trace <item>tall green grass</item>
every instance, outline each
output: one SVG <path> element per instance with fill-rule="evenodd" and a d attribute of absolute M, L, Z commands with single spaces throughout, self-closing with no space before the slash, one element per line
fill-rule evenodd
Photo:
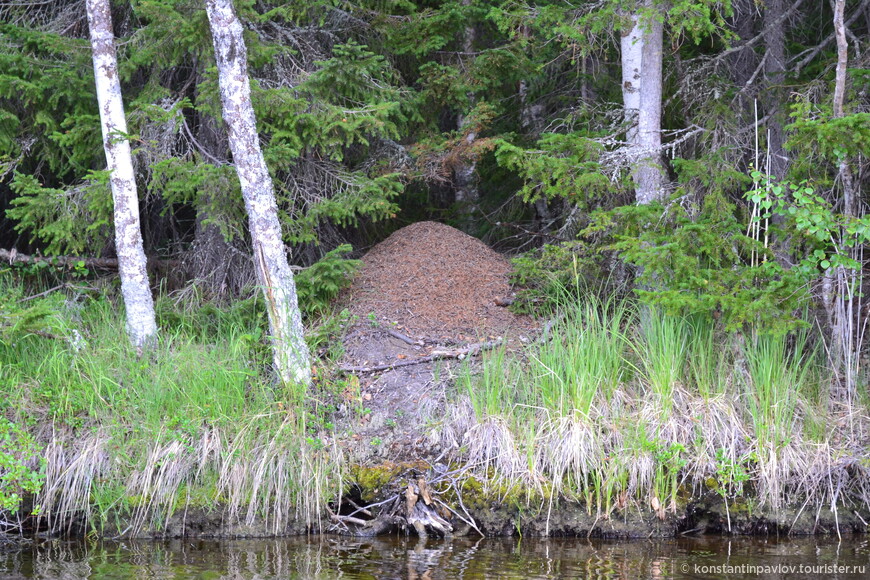
<path fill-rule="evenodd" d="M 756 436 L 762 441 L 782 445 L 800 434 L 798 427 L 798 411 L 801 399 L 807 391 L 814 390 L 809 381 L 820 379 L 815 369 L 817 363 L 815 353 L 808 347 L 808 336 L 806 331 L 799 331 L 792 335 L 792 345 L 786 335 L 756 335 L 747 340 L 744 347 L 748 374 L 746 385 L 746 400 Z"/>
<path fill-rule="evenodd" d="M 40 432 L 48 460 L 45 486 L 39 497 L 47 524 L 56 529 L 75 518 L 86 517 L 95 526 L 126 522 L 116 531 L 134 535 L 161 527 L 173 513 L 190 505 L 225 510 L 225 517 L 249 526 L 261 520 L 276 534 L 297 515 L 313 523 L 342 484 L 338 454 L 309 437 L 307 417 L 315 406 L 311 401 L 294 399 L 272 376 L 270 350 L 263 339 L 265 322 L 254 299 L 224 308 L 203 302 L 196 306 L 162 297 L 157 302 L 160 327 L 160 345 L 140 357 L 128 344 L 120 302 L 111 293 L 94 299 L 56 292 L 43 299 L 50 307 L 50 320 L 34 329 L 8 329 L 0 338 L 0 405 L 7 416 Z M 15 282 L 2 275 L 0 293 L 15 294 Z M 22 310 L 15 300 L 7 309 Z"/>
<path fill-rule="evenodd" d="M 248 337 L 251 333 L 242 328 L 227 328 L 207 342 L 178 328 L 162 328 L 160 346 L 140 359 L 130 347 L 120 317 L 108 299 L 92 302 L 80 312 L 81 323 L 67 322 L 85 337 L 85 345 L 77 349 L 60 335 L 52 340 L 36 335 L 24 336 L 13 343 L 0 345 L 0 359 L 4 364 L 7 385 L 27 386 L 22 389 L 11 388 L 6 399 L 8 404 L 24 409 L 36 406 L 60 421 L 100 420 L 125 421 L 158 428 L 168 420 L 232 420 L 253 412 L 260 412 L 274 403 L 276 395 L 255 355 L 258 347 Z"/>
<path fill-rule="evenodd" d="M 588 301 L 575 304 L 549 324 L 544 335 L 521 355 L 500 348 L 486 355 L 483 363 L 473 374 L 467 364 L 458 380 L 467 393 L 478 416 L 526 414 L 529 408 L 542 408 L 559 415 L 578 413 L 588 417 L 597 401 L 606 404 L 628 371 L 624 354 L 628 344 L 624 329 L 631 323 L 631 314 L 625 303 L 606 303 L 590 297 Z"/>
<path fill-rule="evenodd" d="M 679 497 L 687 497 L 691 490 L 718 488 L 728 503 L 750 488 L 757 502 L 777 506 L 794 496 L 837 499 L 835 491 L 824 487 L 832 465 L 846 465 L 841 457 L 851 457 L 863 444 L 842 433 L 833 444 L 830 430 L 853 419 L 855 410 L 848 410 L 848 421 L 820 402 L 826 379 L 809 331 L 797 331 L 787 335 L 728 334 L 711 318 L 674 316 L 660 310 L 624 302 L 608 304 L 593 297 L 563 304 L 547 334 L 521 352 L 501 351 L 466 369 L 461 379 L 480 426 L 463 425 L 475 438 L 467 448 L 467 459 L 499 470 L 509 457 L 512 472 L 528 486 L 529 481 L 553 495 L 582 499 L 603 516 L 634 501 L 662 516 L 677 509 Z M 520 457 L 534 458 L 521 471 Z"/>
<path fill-rule="evenodd" d="M 667 314 L 658 308 L 651 306 L 642 308 L 639 316 L 638 335 L 634 349 L 639 359 L 639 366 L 645 385 L 655 397 L 663 412 L 669 413 L 673 402 L 674 389 L 684 379 L 691 332 L 691 327 L 686 318 Z"/>
<path fill-rule="evenodd" d="M 698 392 L 704 399 L 723 394 L 727 387 L 729 371 L 727 364 L 728 353 L 725 344 L 727 337 L 722 333 L 717 333 L 715 322 L 710 317 L 697 314 L 686 319 L 689 325 L 689 336 L 687 349 L 688 374 L 686 383 L 695 386 Z"/>
<path fill-rule="evenodd" d="M 571 305 L 566 309 L 564 315 L 553 324 L 550 337 L 532 349 L 529 355 L 530 362 L 525 384 L 533 384 L 544 407 L 564 415 L 576 412 L 588 417 L 596 400 L 607 403 L 624 377 L 626 370 L 624 353 L 627 343 L 623 328 L 631 322 L 625 303 L 612 304 L 591 298 L 584 302 Z"/>

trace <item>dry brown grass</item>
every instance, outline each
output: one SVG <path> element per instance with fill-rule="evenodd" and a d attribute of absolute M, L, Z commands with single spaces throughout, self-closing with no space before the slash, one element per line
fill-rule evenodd
<path fill-rule="evenodd" d="M 620 389 L 607 400 L 595 400 L 591 414 L 554 415 L 541 409 L 534 419 L 534 437 L 524 437 L 510 417 L 476 417 L 468 401 L 457 403 L 443 431 L 454 439 L 464 461 L 479 466 L 473 473 L 483 480 L 495 473 L 504 481 L 523 486 L 535 480 L 537 490 L 551 489 L 555 497 L 585 499 L 590 509 L 605 517 L 626 498 L 645 510 L 660 488 L 662 453 L 671 450 L 682 458 L 676 480 L 681 489 L 690 490 L 697 498 L 708 492 L 711 478 L 739 493 L 751 490 L 753 504 L 759 509 L 778 514 L 785 506 L 809 510 L 829 509 L 870 510 L 870 458 L 867 436 L 868 414 L 866 409 L 836 407 L 819 419 L 830 429 L 827 440 L 820 443 L 807 439 L 802 432 L 803 413 L 796 413 L 791 438 L 779 444 L 755 430 L 755 425 L 742 404 L 740 395 L 725 393 L 705 398 L 678 386 L 674 390 L 674 403 L 666 413 L 653 398 L 639 398 L 635 388 Z M 744 470 L 750 479 L 745 487 L 723 475 L 729 467 Z M 663 498 L 657 498 L 665 508 L 676 509 Z M 535 459 L 531 468 L 522 459 L 531 456 Z"/>
<path fill-rule="evenodd" d="M 233 431 L 211 428 L 204 429 L 195 441 L 161 432 L 146 448 L 141 457 L 113 457 L 110 437 L 101 431 L 86 437 L 55 436 L 46 447 L 46 484 L 35 501 L 42 506 L 43 521 L 54 532 L 66 532 L 74 522 L 98 527 L 113 518 L 121 522 L 121 535 L 132 537 L 159 534 L 173 515 L 192 507 L 191 502 L 220 514 L 222 522 L 256 527 L 263 533 L 279 535 L 298 523 L 318 529 L 327 504 L 335 498 L 342 485 L 341 458 L 338 449 L 314 449 L 299 433 L 297 426 L 288 418 L 272 433 L 260 433 L 255 419 L 245 428 Z M 99 512 L 93 501 L 94 495 L 103 495 L 115 486 L 123 492 Z"/>

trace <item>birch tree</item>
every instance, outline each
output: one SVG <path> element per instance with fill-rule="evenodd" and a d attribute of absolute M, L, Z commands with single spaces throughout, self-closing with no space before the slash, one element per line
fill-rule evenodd
<path fill-rule="evenodd" d="M 129 141 L 125 137 L 127 129 L 118 74 L 109 0 L 87 0 L 86 4 L 92 49 L 95 80 L 104 146 L 114 205 L 115 244 L 126 314 L 128 335 L 134 347 L 141 349 L 153 346 L 157 337 L 154 305 L 147 276 L 145 256 L 140 226 L 139 205 Z"/>
<path fill-rule="evenodd" d="M 272 181 L 261 150 L 251 98 L 250 84 L 247 67 L 247 52 L 242 33 L 242 26 L 233 9 L 232 0 L 206 0 L 207 13 L 211 29 L 218 71 L 223 115 L 228 131 L 229 143 L 245 202 L 254 254 L 255 269 L 266 299 L 276 368 L 281 379 L 287 384 L 311 384 L 308 348 L 304 340 L 303 329 L 294 280 L 285 253 Z"/>
<path fill-rule="evenodd" d="M 632 161 L 637 203 L 644 204 L 663 199 L 662 177 L 664 172 L 659 158 L 661 147 L 662 66 L 663 50 L 663 25 L 650 0 L 645 0 L 634 12 L 627 16 L 632 27 L 621 37 L 621 48 L 624 110 L 629 127 L 626 136 Z"/>

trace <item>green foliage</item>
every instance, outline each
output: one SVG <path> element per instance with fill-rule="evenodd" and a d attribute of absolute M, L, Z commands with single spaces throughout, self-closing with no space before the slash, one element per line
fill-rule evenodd
<path fill-rule="evenodd" d="M 308 97 L 306 110 L 300 111 L 293 117 L 282 121 L 271 114 L 262 115 L 286 130 L 291 128 L 305 148 L 320 150 L 323 155 L 337 162 L 344 160 L 348 148 L 356 144 L 368 146 L 374 138 L 399 139 L 399 125 L 407 119 L 402 109 L 403 93 L 393 85 L 395 79 L 387 60 L 355 42 L 333 46 L 333 58 L 315 63 L 320 67 L 295 89 Z M 276 135 L 279 139 L 284 133 L 279 131 Z"/>
<path fill-rule="evenodd" d="M 16 172 L 10 185 L 13 191 L 19 196 L 11 201 L 11 208 L 7 210 L 7 216 L 17 221 L 16 230 L 21 232 L 29 231 L 35 239 L 46 243 L 46 253 L 57 254 L 68 252 L 74 254 L 94 254 L 94 248 L 103 247 L 111 235 L 112 214 L 113 208 L 108 172 L 90 172 L 83 183 L 68 189 L 46 188 L 33 176 Z"/>
<path fill-rule="evenodd" d="M 527 202 L 543 199 L 563 198 L 583 207 L 590 201 L 614 191 L 614 186 L 601 170 L 598 159 L 603 147 L 587 137 L 575 133 L 563 134 L 550 133 L 543 136 L 537 143 L 538 149 L 532 150 L 522 148 L 503 140 L 498 140 L 495 155 L 499 164 L 516 171 L 524 178 L 525 184 L 518 194 Z"/>
<path fill-rule="evenodd" d="M 85 171 L 92 168 L 92 162 L 103 156 L 100 131 L 93 131 L 95 94 L 91 59 L 87 40 L 45 32 L 33 27 L 10 24 L 0 24 L 0 42 L 4 47 L 0 57 L 0 155 L 25 156 L 40 160 L 32 166 L 44 165 L 47 173 L 67 177 L 75 171 Z"/>
<path fill-rule="evenodd" d="M 0 344 L 11 344 L 28 336 L 35 333 L 45 333 L 51 331 L 56 325 L 57 305 L 50 300 L 41 300 L 29 303 L 21 303 L 21 289 L 0 279 Z M 8 274 L 0 269 L 0 275 L 4 278 Z"/>
<path fill-rule="evenodd" d="M 15 512 L 19 509 L 25 495 L 39 493 L 45 480 L 44 469 L 46 461 L 42 455 L 42 448 L 30 434 L 4 417 L 0 416 L 0 511 Z M 40 507 L 36 506 L 33 511 L 37 513 Z"/>
<path fill-rule="evenodd" d="M 355 273 L 362 265 L 361 260 L 352 260 L 343 258 L 353 250 L 350 245 L 345 244 L 329 252 L 316 263 L 297 274 L 295 278 L 297 286 L 300 308 L 309 315 L 322 312 L 328 308 L 332 300 L 337 297 L 340 290 L 349 286 Z"/>
<path fill-rule="evenodd" d="M 674 0 L 666 4 L 666 14 L 665 18 L 675 33 L 687 35 L 696 44 L 700 44 L 703 40 L 719 37 L 728 41 L 738 38 L 727 25 L 726 19 L 733 17 L 732 0 Z"/>
<path fill-rule="evenodd" d="M 458 31 L 470 18 L 469 7 L 460 2 L 453 1 L 441 3 L 437 8 L 427 8 L 413 11 L 402 26 L 392 26 L 387 29 L 390 35 L 390 47 L 399 55 L 410 54 L 420 57 L 444 48 L 453 41 Z"/>
<path fill-rule="evenodd" d="M 199 159 L 185 160 L 173 157 L 156 163 L 151 166 L 151 179 L 148 185 L 148 192 L 153 195 L 159 195 L 174 208 L 190 206 L 197 207 L 204 217 L 201 225 L 217 225 L 225 241 L 232 241 L 239 237 L 244 238 L 244 227 L 246 216 L 243 198 L 235 169 L 229 165 L 216 165 L 204 163 Z"/>
<path fill-rule="evenodd" d="M 557 244 L 547 244 L 538 249 L 523 254 L 513 259 L 512 283 L 520 287 L 515 301 L 511 308 L 514 312 L 547 315 L 552 313 L 560 307 L 568 297 L 579 299 L 592 288 L 596 288 L 602 284 L 601 275 L 604 269 L 604 255 L 595 247 L 582 241 L 576 241 Z"/>
<path fill-rule="evenodd" d="M 721 448 L 716 452 L 716 473 L 719 486 L 717 492 L 725 499 L 742 496 L 744 491 L 744 484 L 751 478 L 742 462 L 736 461 L 728 455 L 728 450 Z"/>
<path fill-rule="evenodd" d="M 822 111 L 815 110 L 805 103 L 799 102 L 792 106 L 792 115 L 795 121 L 788 127 L 791 131 L 788 145 L 802 154 L 800 158 L 805 159 L 811 154 L 814 158 L 836 163 L 847 158 L 854 158 L 870 150 L 870 113 L 855 113 L 832 119 Z"/>
<path fill-rule="evenodd" d="M 611 212 L 616 242 L 612 245 L 628 262 L 640 268 L 637 294 L 644 300 L 674 314 L 708 314 L 721 319 L 727 329 L 738 329 L 745 325 L 777 331 L 787 330 L 801 324 L 797 314 L 809 298 L 807 285 L 811 277 L 805 270 L 785 268 L 776 261 L 772 250 L 750 234 L 736 207 L 721 195 L 709 194 L 694 217 L 678 204 L 621 207 Z"/>
<path fill-rule="evenodd" d="M 395 74 L 387 61 L 357 42 L 335 45 L 331 59 L 315 63 L 320 67 L 295 88 L 255 88 L 253 96 L 261 131 L 269 137 L 264 153 L 276 177 L 276 193 L 281 206 L 286 240 L 292 243 L 319 242 L 318 226 L 327 221 L 343 227 L 355 226 L 360 219 L 376 221 L 395 216 L 399 209 L 393 200 L 404 188 L 402 175 L 393 168 L 390 161 L 369 160 L 364 168 L 358 165 L 373 144 L 386 140 L 398 139 L 407 118 L 405 108 L 406 94 L 395 86 Z M 303 171 L 314 171 L 315 191 L 300 191 L 296 174 Z"/>
<path fill-rule="evenodd" d="M 810 277 L 832 267 L 841 267 L 858 271 L 860 264 L 848 254 L 848 249 L 863 245 L 870 241 L 870 216 L 856 217 L 835 212 L 832 204 L 820 195 L 805 181 L 798 183 L 776 180 L 759 172 L 753 172 L 753 177 L 760 186 L 744 194 L 746 198 L 758 209 L 753 220 L 758 224 L 776 215 L 793 220 L 793 227 L 809 244 L 809 251 L 803 255 L 795 269 Z"/>

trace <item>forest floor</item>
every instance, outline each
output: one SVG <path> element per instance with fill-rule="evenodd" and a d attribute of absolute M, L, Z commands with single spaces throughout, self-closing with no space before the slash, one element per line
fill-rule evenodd
<path fill-rule="evenodd" d="M 512 297 L 509 261 L 480 241 L 450 226 L 433 222 L 420 222 L 401 229 L 370 250 L 362 259 L 364 264 L 343 299 L 354 320 L 345 334 L 342 366 L 358 384 L 362 416 L 344 426 L 352 432 L 339 443 L 350 460 L 362 463 L 377 461 L 405 461 L 425 457 L 433 460 L 444 453 L 437 442 L 430 441 L 426 433 L 443 417 L 452 380 L 461 366 L 474 359 L 477 344 L 487 347 L 504 344 L 508 351 L 530 341 L 538 331 L 538 323 L 528 316 L 516 315 L 505 307 Z"/>

